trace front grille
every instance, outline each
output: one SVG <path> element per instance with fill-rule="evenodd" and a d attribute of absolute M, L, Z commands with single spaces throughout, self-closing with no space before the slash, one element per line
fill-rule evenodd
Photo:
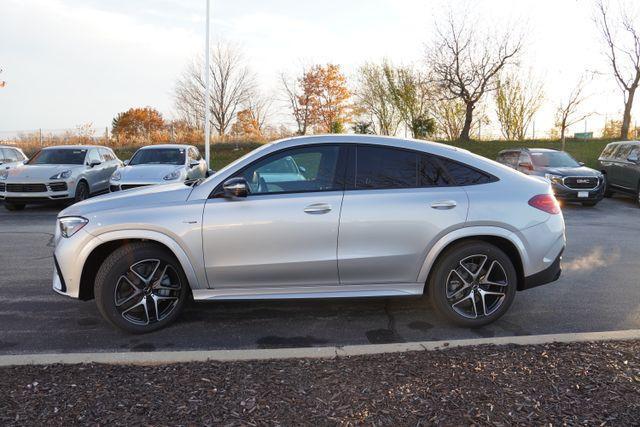
<path fill-rule="evenodd" d="M 6 190 L 6 188 L 5 183 L 0 183 L 0 192 L 5 192 Z"/>
<path fill-rule="evenodd" d="M 56 192 L 67 191 L 68 187 L 67 188 L 67 183 L 63 182 L 54 182 L 56 183 L 51 183 L 49 184 L 49 188 L 52 192 Z"/>
<path fill-rule="evenodd" d="M 6 187 L 7 192 L 26 193 L 35 192 L 47 192 L 46 184 L 18 184 L 8 183 Z"/>
<path fill-rule="evenodd" d="M 121 184 L 121 189 L 124 190 L 136 188 L 145 186 L 148 184 L 132 184 L 126 185 L 128 184 L 123 184 L 122 186 Z"/>
<path fill-rule="evenodd" d="M 597 187 L 599 183 L 599 179 L 596 177 L 565 177 L 563 181 L 565 186 L 572 189 L 592 189 Z"/>

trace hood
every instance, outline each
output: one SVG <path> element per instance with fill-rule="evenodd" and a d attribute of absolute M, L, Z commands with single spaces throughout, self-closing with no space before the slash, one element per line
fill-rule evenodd
<path fill-rule="evenodd" d="M 173 184 L 169 184 L 149 186 L 125 191 L 110 193 L 104 195 L 91 198 L 79 203 L 77 203 L 60 212 L 58 217 L 67 216 L 87 216 L 94 212 L 116 209 L 126 209 L 132 206 L 163 206 L 172 203 L 186 201 L 193 188 L 183 183 L 177 183 Z"/>
<path fill-rule="evenodd" d="M 150 165 L 138 165 L 122 167 L 118 169 L 122 176 L 121 181 L 152 180 L 160 180 L 165 176 L 177 169 L 183 168 L 183 166 L 171 165 L 166 164 L 154 165 L 148 164 Z"/>
<path fill-rule="evenodd" d="M 86 167 L 83 165 L 20 165 L 8 171 L 7 182 L 15 182 L 20 180 L 35 181 L 48 181 L 50 177 L 66 170 L 70 170 L 74 171 L 78 170 L 82 170 Z"/>
<path fill-rule="evenodd" d="M 544 168 L 540 168 L 541 173 L 548 173 L 557 175 L 562 176 L 599 176 L 601 173 L 593 169 L 585 166 L 581 166 L 579 167 L 572 167 L 550 168 L 552 167 Z"/>

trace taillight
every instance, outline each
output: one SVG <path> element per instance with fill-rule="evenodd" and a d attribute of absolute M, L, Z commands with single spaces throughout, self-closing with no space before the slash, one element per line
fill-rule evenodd
<path fill-rule="evenodd" d="M 551 214 L 558 214 L 561 212 L 559 204 L 557 200 L 554 195 L 550 194 L 541 194 L 535 196 L 529 200 L 528 204 L 533 207 L 548 213 Z"/>

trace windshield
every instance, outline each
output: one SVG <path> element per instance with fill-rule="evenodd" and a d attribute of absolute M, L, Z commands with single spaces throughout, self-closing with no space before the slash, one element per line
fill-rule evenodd
<path fill-rule="evenodd" d="M 145 149 L 137 151 L 131 159 L 128 165 L 157 164 L 182 165 L 185 163 L 185 149 L 163 148 Z"/>
<path fill-rule="evenodd" d="M 45 149 L 37 153 L 33 158 L 29 160 L 28 164 L 35 165 L 80 165 L 84 164 L 85 158 L 87 151 L 86 149 Z"/>
<path fill-rule="evenodd" d="M 532 152 L 530 153 L 533 164 L 538 167 L 549 167 L 553 168 L 558 167 L 579 167 L 580 165 L 575 159 L 565 152 L 555 152 L 551 151 L 549 152 Z"/>

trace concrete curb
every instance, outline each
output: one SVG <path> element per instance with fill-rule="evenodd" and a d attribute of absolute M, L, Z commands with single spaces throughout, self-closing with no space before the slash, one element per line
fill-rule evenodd
<path fill-rule="evenodd" d="M 502 337 L 441 341 L 432 341 L 370 345 L 352 345 L 340 347 L 315 347 L 299 348 L 193 351 L 128 352 L 124 353 L 106 353 L 31 354 L 9 355 L 0 356 L 0 367 L 27 365 L 69 364 L 93 363 L 146 365 L 193 362 L 266 360 L 298 358 L 330 358 L 413 351 L 429 351 L 448 348 L 483 345 L 532 345 L 558 342 L 562 343 L 596 341 L 635 340 L 640 339 L 640 328 L 635 330 L 558 334 Z"/>

